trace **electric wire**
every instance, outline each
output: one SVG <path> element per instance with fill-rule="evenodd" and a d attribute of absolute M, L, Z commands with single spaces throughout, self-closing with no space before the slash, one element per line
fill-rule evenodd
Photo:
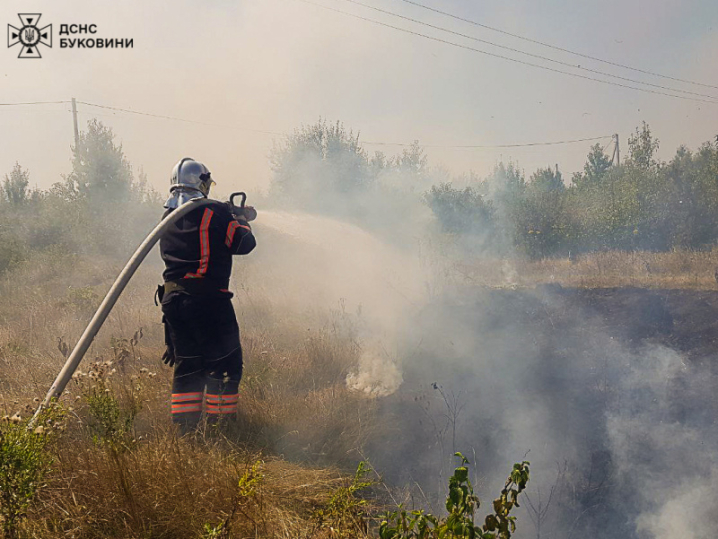
<path fill-rule="evenodd" d="M 508 46 L 501 45 L 496 43 L 432 24 L 377 7 L 354 0 L 342 0 L 342 1 L 361 6 L 382 13 L 437 30 L 485 44 L 534 58 L 550 62 L 567 67 L 584 71 L 599 75 L 613 78 L 636 84 L 640 84 L 674 92 L 682 93 L 717 100 L 716 96 L 679 89 L 633 79 L 578 65 L 541 55 L 528 52 Z"/>
<path fill-rule="evenodd" d="M 46 101 L 26 102 L 4 103 L 0 103 L 0 106 L 19 106 L 32 105 L 55 104 L 60 104 L 69 103 L 72 101 L 66 100 L 60 101 Z"/>
<path fill-rule="evenodd" d="M 410 0 L 398 0 L 408 4 L 440 14 L 469 24 L 532 43 L 559 51 L 624 69 L 635 71 L 640 73 L 684 83 L 710 88 L 718 89 L 718 86 L 680 78 L 662 74 L 603 59 L 537 40 L 513 33 L 465 18 Z"/>
<path fill-rule="evenodd" d="M 690 101 L 701 102 L 709 104 L 718 105 L 718 102 L 699 98 L 673 94 L 661 91 L 637 87 L 584 75 L 569 72 L 525 61 L 499 54 L 486 51 L 440 38 L 431 36 L 366 17 L 334 8 L 308 0 L 295 0 L 330 11 L 392 29 L 405 33 L 470 51 L 520 64 L 529 66 L 582 79 L 641 92 L 665 96 Z"/>
<path fill-rule="evenodd" d="M 611 135 L 569 140 L 497 145 L 452 145 L 422 144 L 421 147 L 432 148 L 446 148 L 469 149 L 473 148 L 480 149 L 529 147 L 534 146 L 547 146 L 582 142 L 600 140 L 611 137 Z M 223 125 L 189 120 L 176 117 L 149 113 L 105 105 L 93 104 L 78 100 L 76 103 L 105 109 L 156 118 L 187 122 L 216 127 L 230 127 Z M 370 145 L 403 146 L 410 146 L 413 144 L 407 143 L 391 142 L 369 141 L 361 141 L 361 144 Z M 288 133 L 268 131 L 252 129 L 246 129 L 254 132 L 282 136 L 288 136 Z"/>
<path fill-rule="evenodd" d="M 234 126 L 225 125 L 193 120 L 171 116 L 155 114 L 128 109 L 97 104 L 81 101 L 77 101 L 77 103 L 82 105 L 132 114 L 169 120 L 202 125 L 213 127 L 219 127 L 231 129 L 237 129 L 251 132 L 281 136 L 286 136 L 286 133 L 277 132 Z"/>
<path fill-rule="evenodd" d="M 490 145 L 457 145 L 435 144 L 420 144 L 425 148 L 462 149 L 489 149 L 512 148 L 559 145 L 601 140 L 612 137 L 612 134 L 602 136 L 556 141 Z M 77 100 L 77 104 L 103 109 L 153 118 L 177 121 L 214 127 L 233 128 L 232 126 L 192 120 L 171 116 L 150 113 L 117 107 L 86 102 Z M 410 147 L 413 143 L 374 141 L 360 141 L 362 145 Z M 29 102 L 19 103 L 0 103 L 0 106 L 71 103 L 70 100 L 56 101 Z M 289 136 L 289 133 L 243 128 L 238 128 L 254 132 L 280 136 Z M 92 116 L 93 113 L 78 110 L 77 114 Z M 71 112 L 70 108 L 57 112 Z M 101 116 L 111 117 L 112 115 L 106 114 Z"/>
<path fill-rule="evenodd" d="M 473 149 L 490 149 L 511 148 L 560 145 L 601 140 L 612 137 L 612 135 L 606 135 L 604 136 L 594 137 L 559 141 L 539 142 L 513 144 L 491 145 L 443 145 L 421 144 L 420 146 L 424 148 L 440 148 Z M 405 143 L 385 142 L 359 141 L 365 145 L 407 146 L 412 146 L 412 144 Z"/>

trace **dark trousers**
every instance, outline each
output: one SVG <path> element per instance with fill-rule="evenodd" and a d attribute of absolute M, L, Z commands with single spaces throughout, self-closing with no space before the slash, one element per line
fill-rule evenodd
<path fill-rule="evenodd" d="M 163 298 L 162 307 L 167 332 L 168 346 L 172 346 L 176 361 L 172 389 L 172 419 L 185 431 L 196 427 L 202 416 L 203 403 L 209 421 L 236 415 L 239 385 L 242 374 L 242 354 L 239 329 L 230 297 L 193 296 L 183 292 L 169 294 Z"/>

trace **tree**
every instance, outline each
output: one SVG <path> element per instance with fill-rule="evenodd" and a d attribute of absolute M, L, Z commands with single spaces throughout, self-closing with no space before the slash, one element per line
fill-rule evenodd
<path fill-rule="evenodd" d="M 485 183 L 490 198 L 494 204 L 496 210 L 495 219 L 497 232 L 495 242 L 501 252 L 508 248 L 513 248 L 521 232 L 520 216 L 527 186 L 523 172 L 515 163 L 511 162 L 507 164 L 500 162 L 494 168 L 491 175 L 486 178 Z"/>
<path fill-rule="evenodd" d="M 442 183 L 437 186 L 432 186 L 425 196 L 425 201 L 439 221 L 442 229 L 446 232 L 457 234 L 488 234 L 493 227 L 494 209 L 490 201 L 485 201 L 483 196 L 473 186 L 468 186 L 462 190 L 453 188 L 451 183 Z"/>
<path fill-rule="evenodd" d="M 297 207 L 309 210 L 317 210 L 329 213 L 350 209 L 352 197 L 365 191 L 371 182 L 370 165 L 368 157 L 359 144 L 359 135 L 345 129 L 341 123 L 331 124 L 322 119 L 310 126 L 304 126 L 297 130 L 283 142 L 275 146 L 270 153 L 270 163 L 274 173 L 271 186 L 273 193 L 279 198 Z M 374 168 L 384 166 L 383 157 L 377 156 L 372 164 Z"/>
<path fill-rule="evenodd" d="M 423 148 L 419 145 L 419 141 L 415 140 L 408 149 L 403 150 L 401 155 L 396 158 L 396 165 L 400 171 L 409 173 L 419 177 L 424 176 L 428 171 L 428 160 Z"/>
<path fill-rule="evenodd" d="M 632 227 L 632 240 L 629 245 L 631 249 L 665 250 L 669 242 L 664 225 L 665 208 L 661 199 L 666 188 L 666 175 L 660 173 L 661 165 L 657 159 L 656 152 L 659 146 L 659 141 L 653 137 L 649 126 L 644 122 L 628 140 L 628 156 L 619 181 L 624 197 L 621 201 L 624 205 L 632 204 L 633 208 L 629 221 Z"/>
<path fill-rule="evenodd" d="M 565 200 L 565 193 L 566 189 L 559 170 L 548 167 L 538 169 L 532 175 L 518 209 L 513 214 L 517 224 L 515 244 L 533 259 L 552 255 L 565 248 L 568 225 Z"/>
<path fill-rule="evenodd" d="M 87 122 L 87 131 L 80 133 L 79 144 L 72 148 L 72 172 L 52 187 L 40 211 L 53 215 L 52 219 L 40 219 L 34 226 L 42 244 L 49 245 L 60 243 L 75 251 L 125 253 L 153 228 L 162 210 L 156 193 L 145 185 L 144 174 L 140 172 L 140 181 L 135 183 L 131 166 L 125 155 L 121 144 L 117 144 L 112 129 L 95 119 Z"/>
<path fill-rule="evenodd" d="M 529 185 L 529 190 L 538 193 L 543 193 L 560 192 L 564 190 L 565 186 L 563 182 L 562 177 L 557 165 L 555 170 L 548 167 L 544 169 L 540 168 L 532 174 Z"/>
<path fill-rule="evenodd" d="M 679 147 L 673 159 L 659 170 L 659 186 L 654 207 L 657 213 L 656 222 L 667 248 L 702 248 L 715 241 L 718 228 L 718 220 L 716 216 L 718 188 L 716 184 L 718 176 L 710 171 L 713 149 L 711 145 L 705 145 L 695 155 L 684 146 Z"/>
<path fill-rule="evenodd" d="M 659 147 L 659 140 L 653 137 L 650 128 L 644 120 L 640 129 L 636 128 L 635 133 L 628 138 L 629 157 L 626 163 L 643 171 L 649 171 L 658 167 L 658 162 L 656 161 L 655 154 Z"/>
<path fill-rule="evenodd" d="M 587 161 L 584 165 L 584 169 L 583 174 L 575 174 L 572 180 L 573 185 L 580 187 L 599 184 L 605 179 L 612 164 L 611 160 L 607 154 L 605 154 L 601 145 L 597 143 L 591 149 L 587 157 Z"/>
<path fill-rule="evenodd" d="M 369 173 L 372 178 L 375 178 L 390 166 L 390 162 L 384 153 L 380 151 L 376 151 L 373 157 L 369 161 Z"/>
<path fill-rule="evenodd" d="M 29 184 L 29 172 L 16 163 L 10 174 L 5 176 L 2 187 L 2 191 L 6 200 L 12 205 L 17 206 L 24 204 L 28 200 L 29 196 L 28 188 Z"/>
<path fill-rule="evenodd" d="M 491 175 L 485 180 L 491 193 L 498 199 L 503 198 L 509 198 L 523 193 L 526 187 L 526 182 L 523 173 L 514 162 L 509 162 L 507 165 L 500 161 L 494 168 Z"/>
<path fill-rule="evenodd" d="M 80 133 L 79 144 L 72 148 L 73 156 L 73 169 L 71 173 L 66 179 L 68 193 L 85 200 L 94 206 L 98 205 L 104 207 L 108 205 L 115 206 L 130 199 L 133 183 L 133 179 L 131 167 L 125 156 L 121 145 L 115 145 L 113 130 L 95 119 L 88 121 L 87 132 Z"/>

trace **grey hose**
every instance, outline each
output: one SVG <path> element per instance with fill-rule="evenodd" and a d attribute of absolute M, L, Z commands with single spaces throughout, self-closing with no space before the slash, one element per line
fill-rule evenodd
<path fill-rule="evenodd" d="M 196 208 L 206 205 L 214 201 L 204 198 L 197 198 L 184 203 L 165 217 L 145 239 L 137 249 L 115 281 L 69 356 L 62 369 L 53 383 L 44 400 L 29 422 L 29 426 L 32 426 L 43 409 L 47 407 L 53 399 L 59 398 L 90 346 L 92 342 L 133 275 L 162 235 L 174 222 Z"/>

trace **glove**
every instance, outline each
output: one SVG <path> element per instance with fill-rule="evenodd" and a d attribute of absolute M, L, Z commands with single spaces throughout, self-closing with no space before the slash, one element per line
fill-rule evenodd
<path fill-rule="evenodd" d="M 163 354 L 162 359 L 165 364 L 171 368 L 175 366 L 176 360 L 174 355 L 174 351 L 171 346 L 168 346 Z"/>
<path fill-rule="evenodd" d="M 165 339 L 166 349 L 162 356 L 163 362 L 170 367 L 174 367 L 176 360 L 174 347 L 171 338 L 170 334 L 169 325 L 164 315 L 162 318 L 162 322 L 164 326 L 165 334 Z"/>

